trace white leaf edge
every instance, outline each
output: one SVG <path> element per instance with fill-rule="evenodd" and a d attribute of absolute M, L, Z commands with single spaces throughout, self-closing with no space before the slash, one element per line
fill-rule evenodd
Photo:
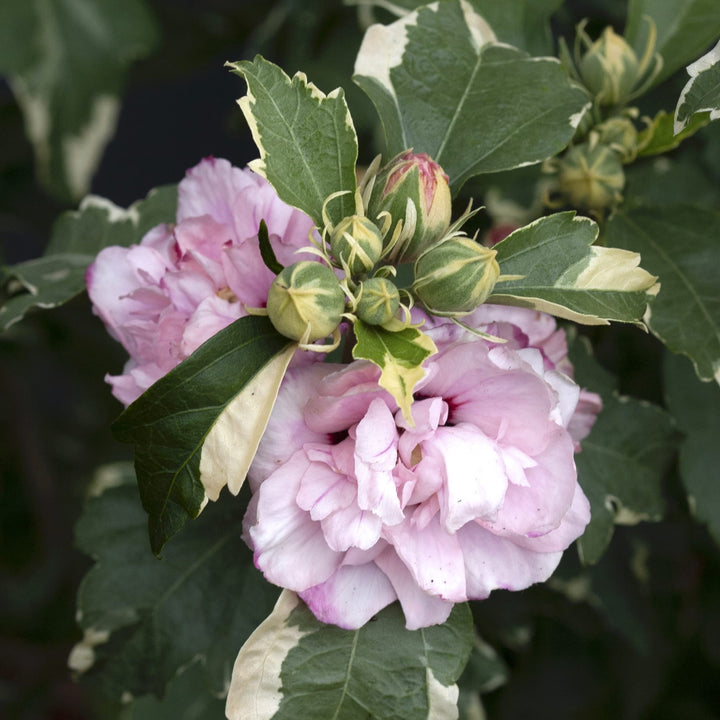
<path fill-rule="evenodd" d="M 686 69 L 690 77 L 682 91 L 675 109 L 673 131 L 676 136 L 687 126 L 694 115 L 699 112 L 710 111 L 710 120 L 715 120 L 720 118 L 720 108 L 709 107 L 705 108 L 700 108 L 690 114 L 683 120 L 678 120 L 678 114 L 680 107 L 684 104 L 686 96 L 692 87 L 697 77 L 700 73 L 709 69 L 720 61 L 720 40 L 708 53 L 689 65 Z"/>
<path fill-rule="evenodd" d="M 199 467 L 201 480 L 207 498 L 214 501 L 218 499 L 221 489 L 226 486 L 234 496 L 239 493 L 263 435 L 276 400 L 279 388 L 298 344 L 290 344 L 286 350 L 271 359 L 227 406 L 218 417 L 208 433 L 202 447 Z"/>
<path fill-rule="evenodd" d="M 240 649 L 234 664 L 225 709 L 227 720 L 270 720 L 277 712 L 283 697 L 281 690 L 281 667 L 290 650 L 297 645 L 305 634 L 296 626 L 288 626 L 288 618 L 299 603 L 299 598 L 294 592 L 284 589 L 281 594 L 272 612 L 256 629 Z"/>

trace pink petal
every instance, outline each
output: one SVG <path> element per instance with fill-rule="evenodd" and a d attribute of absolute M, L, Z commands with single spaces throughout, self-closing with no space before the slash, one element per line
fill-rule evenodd
<path fill-rule="evenodd" d="M 509 539 L 499 537 L 475 523 L 468 523 L 456 533 L 464 556 L 468 599 L 485 599 L 494 589 L 521 590 L 535 583 L 547 580 L 554 571 L 562 557 L 562 552 L 534 552 L 517 545 Z"/>
<path fill-rule="evenodd" d="M 306 443 L 327 442 L 328 434 L 312 431 L 304 421 L 304 411 L 306 403 L 315 396 L 318 385 L 334 366 L 322 363 L 288 369 L 283 381 L 283 386 L 277 397 L 270 420 L 261 441 L 248 474 L 251 489 L 255 491 L 260 482 L 284 464 L 297 449 L 303 447 Z"/>
<path fill-rule="evenodd" d="M 345 551 L 352 547 L 362 550 L 369 550 L 377 543 L 380 538 L 384 522 L 376 515 L 369 511 L 360 509 L 355 503 L 336 511 L 323 519 L 321 524 L 329 547 L 337 551 Z"/>
<path fill-rule="evenodd" d="M 396 594 L 386 575 L 373 564 L 355 566 L 342 566 L 325 582 L 301 592 L 300 595 L 317 618 L 322 622 L 335 624 L 344 629 L 356 629 L 362 626 L 381 610 L 396 599 Z"/>
<path fill-rule="evenodd" d="M 239 303 L 231 303 L 215 295 L 211 295 L 200 302 L 184 328 L 181 348 L 183 353 L 188 356 L 211 337 L 245 314 Z"/>
<path fill-rule="evenodd" d="M 355 430 L 355 476 L 357 480 L 358 496 L 358 505 L 361 509 L 373 511 L 386 524 L 393 525 L 401 522 L 404 516 L 401 507 L 392 471 L 397 461 L 397 432 L 393 415 L 382 399 L 375 398 L 371 403 L 365 416 L 358 424 Z"/>
<path fill-rule="evenodd" d="M 254 554 L 255 563 L 269 581 L 286 588 L 299 592 L 325 581 L 341 564 L 343 554 L 329 549 L 320 524 L 313 521 L 307 512 L 298 507 L 295 500 L 303 475 L 317 470 L 301 451 L 297 451 L 287 462 L 260 485 L 259 498 L 256 509 L 256 524 L 249 528 Z"/>
<path fill-rule="evenodd" d="M 533 536 L 542 535 L 558 527 L 571 505 L 577 483 L 572 440 L 565 430 L 555 425 L 546 449 L 541 454 L 534 456 L 537 466 L 525 469 L 525 476 L 529 484 L 525 487 L 513 484 L 508 487 L 503 505 L 494 520 L 479 520 L 482 525 L 500 535 L 526 535 Z"/>
<path fill-rule="evenodd" d="M 385 528 L 384 536 L 393 546 L 398 556 L 409 570 L 418 586 L 425 592 L 453 602 L 463 601 L 467 599 L 465 584 L 464 565 L 461 548 L 456 536 L 447 532 L 440 524 L 437 515 L 425 527 L 420 528 L 408 520 L 397 526 Z"/>
<path fill-rule="evenodd" d="M 400 602 L 405 616 L 407 629 L 413 630 L 445 622 L 449 616 L 454 603 L 443 600 L 437 596 L 423 592 L 405 565 L 398 557 L 392 548 L 389 548 L 378 557 L 375 562 L 389 579 Z"/>
<path fill-rule="evenodd" d="M 533 537 L 517 537 L 512 540 L 519 546 L 535 552 L 554 552 L 566 549 L 575 540 L 582 535 L 590 519 L 590 505 L 580 486 L 576 485 L 572 503 L 568 511 L 557 528 L 544 535 Z"/>
<path fill-rule="evenodd" d="M 508 483 L 504 465 L 494 442 L 472 425 L 463 423 L 452 427 L 439 428 L 431 438 L 423 443 L 423 457 L 438 459 L 444 489 L 440 494 L 440 520 L 447 532 L 454 533 L 467 522 L 479 517 L 493 518 L 502 505 Z"/>

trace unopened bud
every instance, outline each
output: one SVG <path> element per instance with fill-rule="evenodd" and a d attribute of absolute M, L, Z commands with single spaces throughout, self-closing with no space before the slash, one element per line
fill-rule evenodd
<path fill-rule="evenodd" d="M 488 248 L 467 237 L 456 237 L 443 242 L 422 254 L 415 264 L 415 280 L 411 290 L 432 314 L 448 316 L 458 316 L 467 314 L 484 302 L 491 293 L 499 276 L 499 266 L 495 258 L 496 250 Z"/>
<path fill-rule="evenodd" d="M 388 212 L 392 219 L 392 227 L 402 220 L 407 229 L 412 229 L 412 219 L 415 223 L 413 232 L 404 236 L 402 242 L 389 254 L 395 262 L 405 262 L 416 259 L 423 251 L 439 241 L 450 226 L 452 206 L 448 177 L 439 165 L 426 154 L 407 151 L 392 159 L 378 174 L 368 205 L 368 215 L 376 219 L 382 212 Z M 408 198 L 414 206 L 416 217 L 408 218 Z"/>
<path fill-rule="evenodd" d="M 609 106 L 621 104 L 627 99 L 637 82 L 640 68 L 638 59 L 634 51 L 623 38 L 615 33 L 611 27 L 606 27 L 599 39 L 590 46 L 580 61 L 578 69 L 583 82 L 599 104 Z"/>
<path fill-rule="evenodd" d="M 597 135 L 599 143 L 608 146 L 619 153 L 623 161 L 628 162 L 633 160 L 637 154 L 638 138 L 638 133 L 636 128 L 632 121 L 626 117 L 613 117 L 596 126 L 594 131 Z"/>
<path fill-rule="evenodd" d="M 339 324 L 345 308 L 345 295 L 333 271 L 321 263 L 309 261 L 301 261 L 287 267 L 277 275 L 270 288 L 268 295 L 267 308 L 269 317 L 274 326 L 281 334 L 294 340 L 310 342 L 326 337 L 332 333 Z"/>
<path fill-rule="evenodd" d="M 622 199 L 621 192 L 624 186 L 625 178 L 619 154 L 607 146 L 599 143 L 592 146 L 587 142 L 573 147 L 560 159 L 558 167 L 558 179 L 560 192 L 570 205 L 577 208 L 599 211 L 614 206 Z"/>
<path fill-rule="evenodd" d="M 383 247 L 382 234 L 375 224 L 368 218 L 360 215 L 353 215 L 345 218 L 335 227 L 330 239 L 331 252 L 337 261 L 346 265 L 352 275 L 357 275 L 370 272 L 380 257 Z"/>
<path fill-rule="evenodd" d="M 361 294 L 356 309 L 356 313 L 358 318 L 370 325 L 382 325 L 389 322 L 395 315 L 400 305 L 399 291 L 392 281 L 386 278 L 373 277 L 363 282 L 361 286 Z"/>

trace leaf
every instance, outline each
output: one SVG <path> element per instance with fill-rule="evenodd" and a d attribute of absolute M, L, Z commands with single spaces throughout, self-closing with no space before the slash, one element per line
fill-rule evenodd
<path fill-rule="evenodd" d="M 62 304 L 85 290 L 85 275 L 87 268 L 102 248 L 112 245 L 128 246 L 139 242 L 147 231 L 160 223 L 174 221 L 176 213 L 177 186 L 165 186 L 151 191 L 145 199 L 125 210 L 102 198 L 89 196 L 83 200 L 78 211 L 64 212 L 54 224 L 50 241 L 42 257 L 4 268 L 5 280 L 10 297 L 0 309 L 0 332 L 20 321 L 31 308 L 52 308 Z"/>
<path fill-rule="evenodd" d="M 476 11 L 488 22 L 499 41 L 526 51 L 532 55 L 554 55 L 554 43 L 550 28 L 550 16 L 562 6 L 564 0 L 504 0 L 500 2 L 493 0 L 468 0 Z"/>
<path fill-rule="evenodd" d="M 650 403 L 619 395 L 611 378 L 593 359 L 588 345 L 577 340 L 570 343 L 570 355 L 575 367 L 576 381 L 582 386 L 601 394 L 603 407 L 588 437 L 581 442 L 582 449 L 575 457 L 578 473 L 578 480 L 591 505 L 591 520 L 583 535 L 578 539 L 578 548 L 582 561 L 587 564 L 594 564 L 599 560 L 610 542 L 615 524 L 632 525 L 644 520 L 660 520 L 664 512 L 664 498 L 662 490 L 662 477 L 674 455 L 677 439 L 672 418 L 660 408 Z"/>
<path fill-rule="evenodd" d="M 657 34 L 655 49 L 663 58 L 663 69 L 653 83 L 658 84 L 700 55 L 712 43 L 720 37 L 720 5 L 714 0 L 630 0 L 625 37 L 638 56 L 642 58 L 647 42 L 647 23 L 643 19 L 644 15 L 650 16 L 656 26 Z"/>
<path fill-rule="evenodd" d="M 687 67 L 687 71 L 690 77 L 682 91 L 676 107 L 673 131 L 675 136 L 686 129 L 691 120 L 699 113 L 709 113 L 709 120 L 715 120 L 720 118 L 720 41 L 712 50 L 698 60 Z"/>
<path fill-rule="evenodd" d="M 393 333 L 378 326 L 372 326 L 358 320 L 353 324 L 357 342 L 352 351 L 353 358 L 370 360 L 382 370 L 379 384 L 393 396 L 407 421 L 412 423 L 411 405 L 414 387 L 426 374 L 421 364 L 438 350 L 431 338 L 415 328 L 410 327 Z"/>
<path fill-rule="evenodd" d="M 95 563 L 82 581 L 78 595 L 78 619 L 87 639 L 73 650 L 71 657 L 86 656 L 84 676 L 110 698 L 119 699 L 125 695 L 163 694 L 167 683 L 191 663 L 201 663 L 200 685 L 216 696 L 226 691 L 237 650 L 271 608 L 277 592 L 254 570 L 251 553 L 240 538 L 240 516 L 237 501 L 215 504 L 167 549 L 161 561 L 147 548 L 145 515 L 140 505 L 132 468 L 125 463 L 102 468 L 100 476 L 112 485 L 88 500 L 76 528 L 76 543 L 81 550 L 94 558 Z"/>
<path fill-rule="evenodd" d="M 239 319 L 210 338 L 189 357 L 160 379 L 124 411 L 112 427 L 118 440 L 135 443 L 135 464 L 143 506 L 148 514 L 150 541 L 153 552 L 159 554 L 166 542 L 191 518 L 197 517 L 209 497 L 216 497 L 225 481 L 234 493 L 238 492 L 253 457 L 273 404 L 286 362 L 284 356 L 289 352 L 290 340 L 278 334 L 266 317 L 248 316 Z M 273 379 L 266 383 L 263 373 L 266 367 Z M 284 358 L 275 363 L 274 358 Z"/>
<path fill-rule="evenodd" d="M 55 194 L 65 200 L 76 200 L 86 193 L 105 146 L 114 133 L 125 74 L 131 62 L 149 54 L 157 42 L 157 32 L 152 15 L 143 1 L 135 0 L 118 3 L 114 0 L 3 0 L 0 12 L 0 74 L 9 75 L 10 85 L 24 115 L 26 132 L 34 148 L 39 179 Z"/>
<path fill-rule="evenodd" d="M 718 476 L 720 461 L 720 388 L 701 384 L 684 359 L 666 352 L 664 367 L 665 391 L 665 401 L 684 437 L 680 445 L 679 460 L 680 475 L 687 494 L 691 510 L 700 521 L 706 523 L 715 540 L 720 543 L 720 482 Z"/>
<path fill-rule="evenodd" d="M 589 101 L 584 91 L 570 83 L 559 61 L 549 58 L 531 58 L 513 47 L 494 45 L 495 36 L 487 23 L 469 5 L 458 0 L 446 0 L 422 8 L 387 26 L 373 25 L 366 32 L 356 62 L 354 80 L 369 96 L 375 105 L 384 126 L 389 156 L 408 148 L 427 153 L 444 168 L 455 193 L 472 176 L 537 163 L 557 153 L 569 142 Z"/>
<path fill-rule="evenodd" d="M 526 51 L 534 55 L 553 54 L 553 43 L 548 19 L 562 4 L 563 0 L 504 0 L 501 4 L 494 0 L 469 0 L 469 4 L 487 21 L 499 41 Z M 426 0 L 350 0 L 347 4 L 381 7 L 400 17 L 427 4 Z"/>
<path fill-rule="evenodd" d="M 509 672 L 506 664 L 493 647 L 489 645 L 476 635 L 468 663 L 458 683 L 460 690 L 459 704 L 461 720 L 475 720 L 484 716 L 477 709 L 482 707 L 480 695 L 491 692 L 507 682 Z"/>
<path fill-rule="evenodd" d="M 502 277 L 486 302 L 534 308 L 573 321 L 592 325 L 607 324 L 610 320 L 640 324 L 648 301 L 657 290 L 654 277 L 638 266 L 640 255 L 612 248 L 593 246 L 598 234 L 598 226 L 587 217 L 576 216 L 574 212 L 563 212 L 544 217 L 512 233 L 495 247 Z M 503 276 L 520 276 L 516 279 L 501 281 Z"/>
<path fill-rule="evenodd" d="M 606 237 L 608 243 L 642 253 L 644 267 L 661 278 L 662 288 L 645 319 L 649 328 L 670 350 L 690 356 L 699 378 L 707 381 L 714 380 L 720 382 L 720 287 L 717 280 L 717 269 L 720 265 L 720 245 L 717 240 L 720 233 L 720 213 L 688 205 L 667 205 L 660 207 L 648 207 L 616 212 L 608 223 Z"/>
<path fill-rule="evenodd" d="M 245 61 L 228 64 L 236 74 L 243 76 L 248 86 L 248 93 L 239 103 L 260 153 L 260 158 L 250 163 L 250 167 L 268 179 L 282 200 L 308 214 L 320 228 L 324 226 L 322 214 L 323 204 L 330 194 L 341 191 L 349 191 L 328 205 L 328 213 L 335 222 L 354 213 L 356 184 L 355 167 L 358 151 L 355 131 L 342 88 L 337 88 L 326 96 L 301 73 L 297 73 L 291 80 L 281 69 L 258 55 L 253 62 Z"/>
<path fill-rule="evenodd" d="M 178 718 L 196 720 L 221 720 L 224 716 L 225 700 L 210 692 L 205 679 L 201 663 L 195 662 L 170 681 L 166 689 L 166 696 L 161 700 L 151 696 L 136 698 L 124 708 L 118 720 L 178 720 Z"/>
<path fill-rule="evenodd" d="M 270 616 L 260 626 L 241 649 L 234 666 L 226 710 L 228 720 L 330 720 L 334 718 L 396 720 L 444 719 L 456 717 L 457 687 L 455 683 L 468 659 L 472 642 L 472 620 L 467 604 L 456 605 L 446 623 L 414 631 L 405 630 L 402 611 L 397 603 L 386 608 L 359 630 L 351 631 L 320 623 L 294 593 L 285 590 Z"/>
<path fill-rule="evenodd" d="M 686 126 L 679 133 L 675 134 L 674 129 L 674 117 L 661 109 L 644 130 L 639 133 L 638 140 L 639 149 L 637 157 L 651 156 L 666 153 L 678 147 L 682 141 L 693 135 L 700 129 L 707 125 L 710 120 L 708 113 L 697 114 L 690 118 Z"/>

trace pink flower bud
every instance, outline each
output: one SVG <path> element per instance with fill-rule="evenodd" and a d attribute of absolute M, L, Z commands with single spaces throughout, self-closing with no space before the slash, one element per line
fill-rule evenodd
<path fill-rule="evenodd" d="M 368 215 L 376 220 L 383 211 L 390 213 L 393 228 L 400 219 L 409 231 L 414 220 L 414 231 L 402 240 L 391 253 L 391 259 L 398 262 L 412 261 L 426 249 L 441 239 L 449 227 L 451 216 L 451 197 L 448 177 L 439 165 L 426 154 L 405 151 L 393 159 L 378 173 L 368 207 Z M 416 217 L 408 215 L 408 200 L 412 201 Z"/>

